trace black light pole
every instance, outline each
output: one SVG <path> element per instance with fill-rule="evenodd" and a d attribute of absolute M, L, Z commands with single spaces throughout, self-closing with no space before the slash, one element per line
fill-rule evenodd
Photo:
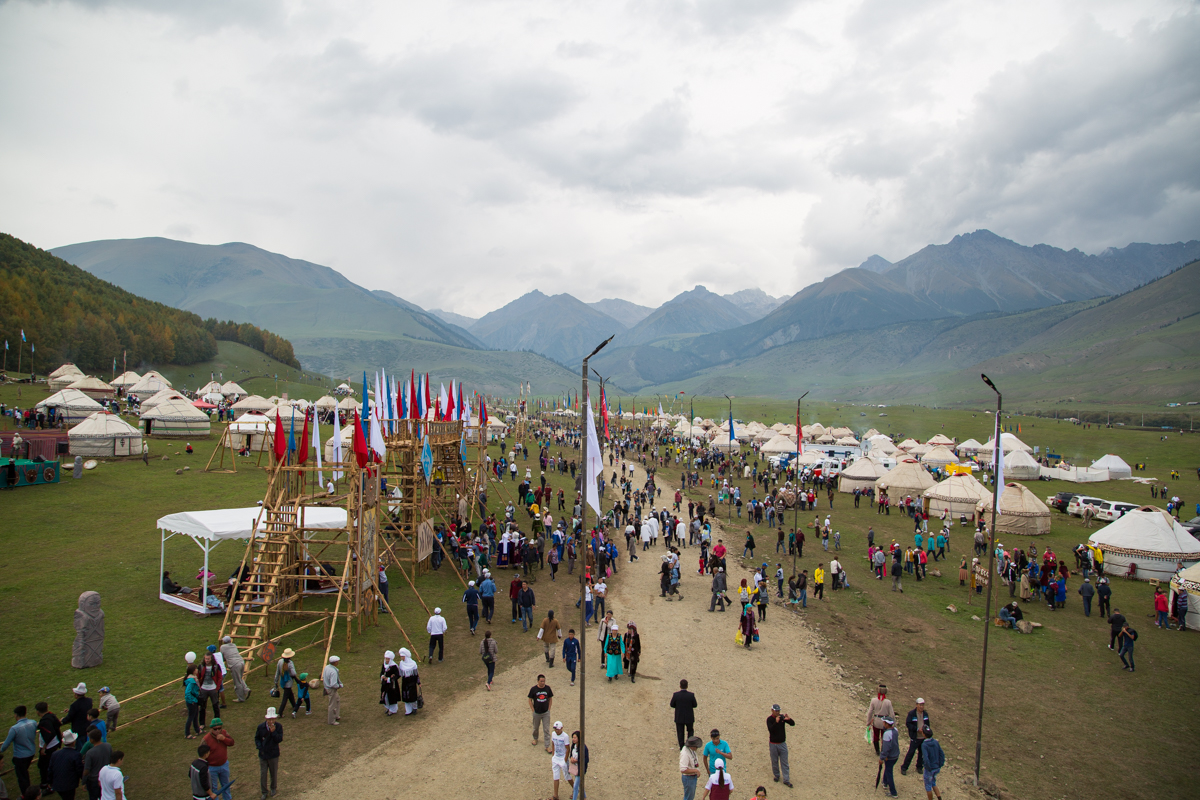
<path fill-rule="evenodd" d="M 993 502 L 988 540 L 988 559 L 985 610 L 985 625 L 983 645 L 977 730 L 975 749 L 974 784 L 978 788 L 981 766 L 981 749 L 987 662 L 989 633 L 992 626 L 990 612 L 992 597 L 992 584 L 995 553 L 995 535 L 996 517 L 1000 490 L 999 475 L 993 474 Z M 981 374 L 981 379 L 996 393 L 996 409 L 994 447 L 994 465 L 999 463 L 1002 458 L 1002 446 L 1000 428 L 1002 404 L 1002 395 L 986 374 Z"/>
<path fill-rule="evenodd" d="M 794 510 L 794 533 L 795 539 L 793 549 L 793 566 L 792 575 L 796 576 L 797 558 L 797 554 L 799 547 L 798 511 L 799 507 L 798 488 L 793 508 Z M 800 403 L 809 392 L 807 390 L 797 401 L 796 424 L 797 441 L 796 470 L 798 471 L 799 466 L 798 461 L 802 445 L 802 431 L 800 423 Z"/>
<path fill-rule="evenodd" d="M 730 480 L 730 490 L 727 496 L 727 502 L 729 507 L 727 517 L 730 524 L 731 523 L 733 504 L 733 478 L 734 476 L 731 457 Z M 732 413 L 732 398 L 728 395 L 723 395 L 729 402 L 730 445 L 732 443 L 734 431 Z M 727 452 L 731 448 L 727 448 Z"/>
<path fill-rule="evenodd" d="M 580 738 L 579 747 L 580 755 L 579 794 L 584 797 L 586 760 L 585 756 L 586 670 L 587 661 L 584 654 L 586 638 L 586 605 L 585 598 L 587 582 L 588 566 L 586 534 L 586 515 L 587 503 L 586 496 L 588 476 L 587 437 L 587 420 L 581 420 L 581 487 L 580 519 L 581 525 L 580 540 L 582 568 L 580 574 L 580 605 L 581 619 L 579 645 L 580 718 L 579 723 Z M 612 335 L 595 348 L 582 362 L 582 397 L 583 413 L 590 414 L 590 407 L 588 403 L 588 365 L 590 358 L 594 356 L 613 339 Z"/>

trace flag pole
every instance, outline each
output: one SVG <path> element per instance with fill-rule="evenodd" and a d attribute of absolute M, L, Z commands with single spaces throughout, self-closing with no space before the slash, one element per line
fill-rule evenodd
<path fill-rule="evenodd" d="M 983 642 L 977 732 L 975 747 L 974 786 L 979 787 L 981 763 L 981 748 L 989 634 L 992 624 L 990 612 L 992 597 L 994 560 L 995 556 L 995 534 L 996 518 L 1000 489 L 1000 472 L 997 468 L 993 488 L 993 499 L 990 528 L 988 538 L 988 563 L 984 622 L 985 626 Z M 1002 395 L 986 374 L 981 374 L 981 379 L 996 393 L 996 411 L 994 449 L 994 464 L 1002 463 L 1001 423 Z"/>
<path fill-rule="evenodd" d="M 793 534 L 795 539 L 793 549 L 793 565 L 792 576 L 795 577 L 797 564 L 796 562 L 799 545 L 798 539 L 799 535 L 798 521 L 799 499 L 797 495 L 793 506 L 794 512 L 794 530 Z M 800 403 L 809 392 L 807 391 L 797 399 L 796 418 L 797 448 L 797 463 L 793 466 L 797 471 L 799 466 L 798 459 L 802 446 L 802 432 L 800 422 Z"/>

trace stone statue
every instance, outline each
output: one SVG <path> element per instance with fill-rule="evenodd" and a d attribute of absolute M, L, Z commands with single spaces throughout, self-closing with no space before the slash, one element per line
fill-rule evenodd
<path fill-rule="evenodd" d="M 81 669 L 98 666 L 102 663 L 102 655 L 104 639 L 104 614 L 101 608 L 101 598 L 98 592 L 86 591 L 80 595 L 74 618 L 76 633 L 72 653 L 72 667 Z"/>

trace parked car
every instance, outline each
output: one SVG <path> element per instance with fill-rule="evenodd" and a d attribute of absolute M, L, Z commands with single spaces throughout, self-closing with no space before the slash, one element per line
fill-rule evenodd
<path fill-rule="evenodd" d="M 1200 538 L 1200 516 L 1196 516 L 1186 522 L 1182 523 L 1181 524 L 1192 533 L 1193 536 Z"/>
<path fill-rule="evenodd" d="M 1056 509 L 1066 514 L 1068 505 L 1072 499 L 1078 495 L 1073 492 L 1060 492 L 1055 495 L 1046 498 L 1046 502 L 1049 507 Z"/>
<path fill-rule="evenodd" d="M 1083 506 L 1089 505 L 1096 509 L 1101 503 L 1106 502 L 1101 498 L 1093 497 L 1082 495 L 1075 495 L 1070 501 L 1067 508 L 1068 515 L 1081 517 L 1083 512 Z"/>
<path fill-rule="evenodd" d="M 1140 507 L 1136 504 L 1124 502 L 1109 501 L 1105 501 L 1096 505 L 1096 511 L 1095 515 L 1098 520 L 1106 522 L 1111 522 L 1121 517 L 1128 511 L 1133 510 Z"/>

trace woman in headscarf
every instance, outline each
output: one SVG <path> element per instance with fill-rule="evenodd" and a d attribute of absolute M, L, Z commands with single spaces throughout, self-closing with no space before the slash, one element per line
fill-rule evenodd
<path fill-rule="evenodd" d="M 389 650 L 385 652 L 381 672 L 381 695 L 380 704 L 384 705 L 386 715 L 390 716 L 398 713 L 398 704 L 401 695 L 400 686 L 400 678 L 401 674 L 398 666 L 394 659 L 396 654 Z"/>
<path fill-rule="evenodd" d="M 405 715 L 410 715 L 418 711 L 420 691 L 420 681 L 417 662 L 411 658 L 411 654 L 407 649 L 403 648 L 399 651 L 400 659 L 398 666 L 401 677 L 400 692 L 400 698 L 405 704 Z"/>
<path fill-rule="evenodd" d="M 624 635 L 623 642 L 625 652 L 624 665 L 628 670 L 631 683 L 636 682 L 636 672 L 640 659 L 641 641 L 635 622 L 631 621 L 627 625 L 627 631 Z"/>
<path fill-rule="evenodd" d="M 621 637 L 618 625 L 614 622 L 605 638 L 604 649 L 606 656 L 606 672 L 609 682 L 623 674 L 623 658 L 625 654 L 625 644 Z"/>
<path fill-rule="evenodd" d="M 746 649 L 750 649 L 753 636 L 756 630 L 754 608 L 752 604 L 746 603 L 742 609 L 742 614 L 739 620 L 739 629 L 743 636 L 744 641 L 743 645 Z"/>

